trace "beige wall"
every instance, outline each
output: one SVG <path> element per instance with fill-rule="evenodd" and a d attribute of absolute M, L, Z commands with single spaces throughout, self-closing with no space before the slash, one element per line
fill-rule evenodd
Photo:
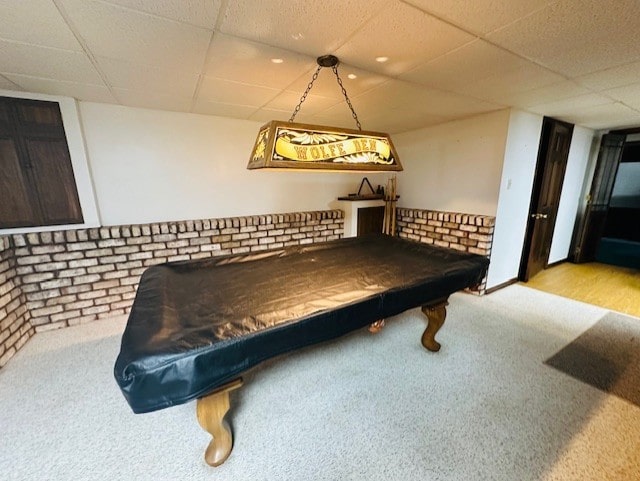
<path fill-rule="evenodd" d="M 393 136 L 393 140 L 405 170 L 398 178 L 398 189 L 401 196 L 399 204 L 403 207 L 495 216 L 497 209 L 498 196 L 509 121 L 509 109 L 405 133 Z"/>
<path fill-rule="evenodd" d="M 356 190 L 363 176 L 357 173 L 332 173 L 248 171 L 246 166 L 260 123 L 250 121 L 183 113 L 150 110 L 103 104 L 80 102 L 81 119 L 102 225 L 112 225 L 304 211 L 325 210 L 337 197 Z M 372 184 L 385 184 L 387 175 L 367 174 Z"/>
<path fill-rule="evenodd" d="M 543 120 L 541 116 L 512 109 L 509 118 L 509 129 L 500 184 L 500 188 L 493 243 L 493 252 L 487 280 L 488 289 L 517 278 L 526 231 L 533 182 Z"/>

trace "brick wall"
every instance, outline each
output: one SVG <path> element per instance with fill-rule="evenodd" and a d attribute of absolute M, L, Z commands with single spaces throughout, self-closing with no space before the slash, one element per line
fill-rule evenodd
<path fill-rule="evenodd" d="M 10 237 L 0 237 L 0 367 L 4 366 L 8 361 L 27 341 L 35 332 L 29 321 L 30 317 L 26 304 L 26 299 L 21 289 L 20 282 L 20 277 L 17 273 L 13 247 Z"/>
<path fill-rule="evenodd" d="M 475 215 L 416 209 L 398 208 L 397 213 L 397 230 L 400 237 L 411 239 L 425 243 L 490 257 L 495 223 L 495 217 L 491 216 Z M 472 292 L 483 294 L 486 289 L 486 276 L 479 287 Z"/>
<path fill-rule="evenodd" d="M 343 235 L 343 213 L 338 210 L 322 211 L 133 225 L 12 235 L 4 238 L 0 237 L 0 246 L 7 246 L 2 252 L 0 283 L 1 292 L 11 290 L 0 297 L 0 320 L 4 337 L 5 323 L 11 330 L 11 346 L 20 347 L 29 337 L 14 338 L 13 332 L 24 331 L 24 335 L 54 329 L 127 313 L 132 303 L 140 276 L 148 266 L 166 262 L 196 259 L 229 254 L 237 254 L 338 239 Z M 18 348 L 7 351 L 3 343 L 0 353 L 6 352 L 5 363 Z M 10 317 L 8 309 L 1 305 L 6 301 L 18 312 Z M 22 315 L 23 322 L 19 324 L 12 318 Z"/>
<path fill-rule="evenodd" d="M 11 235 L 0 238 L 0 367 L 4 365 L 34 333 L 128 313 L 132 303 L 140 276 L 147 267 L 161 263 L 230 254 L 237 254 L 338 239 L 343 236 L 343 213 L 338 210 L 173 222 Z M 398 212 L 398 236 L 482 255 L 490 256 L 495 217 L 400 208 Z M 476 292 L 484 293 L 485 281 Z"/>

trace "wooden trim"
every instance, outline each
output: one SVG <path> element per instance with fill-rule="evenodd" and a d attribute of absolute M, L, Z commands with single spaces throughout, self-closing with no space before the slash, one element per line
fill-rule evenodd
<path fill-rule="evenodd" d="M 632 128 L 622 129 L 617 130 L 613 130 L 609 131 L 610 134 L 621 135 L 626 135 L 640 133 L 640 127 L 636 127 Z"/>
<path fill-rule="evenodd" d="M 503 288 L 508 287 L 508 286 L 516 283 L 519 282 L 518 278 L 513 278 L 509 280 L 493 287 L 485 290 L 485 295 L 491 294 L 492 293 Z"/>

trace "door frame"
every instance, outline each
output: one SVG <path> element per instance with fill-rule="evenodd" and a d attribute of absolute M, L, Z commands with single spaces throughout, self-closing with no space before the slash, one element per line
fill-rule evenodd
<path fill-rule="evenodd" d="M 557 213 L 564 185 L 564 177 L 568 160 L 571 144 L 574 125 L 548 117 L 544 117 L 543 120 L 532 188 L 527 217 L 527 222 L 518 275 L 518 280 L 525 282 L 528 280 L 528 269 L 536 222 L 535 216 L 543 190 L 543 183 L 545 179 L 545 168 L 550 157 L 551 138 L 554 126 L 559 125 L 569 129 L 570 131 L 569 145 L 567 149 L 567 155 L 561 175 L 560 187 L 556 201 L 553 206 L 554 214 L 548 221 L 553 223 L 549 226 L 550 234 L 550 238 L 549 242 L 552 242 L 557 218 Z M 544 268 L 548 267 L 548 260 L 549 252 L 547 252 L 544 264 Z"/>
<path fill-rule="evenodd" d="M 610 201 L 619 166 L 626 141 L 626 134 L 619 134 L 611 132 L 601 138 L 595 167 L 590 186 L 586 205 L 577 222 L 570 249 L 570 260 L 575 263 L 581 263 L 590 262 L 595 260 L 596 249 L 603 232 Z M 596 219 L 595 211 L 599 213 L 600 218 Z"/>

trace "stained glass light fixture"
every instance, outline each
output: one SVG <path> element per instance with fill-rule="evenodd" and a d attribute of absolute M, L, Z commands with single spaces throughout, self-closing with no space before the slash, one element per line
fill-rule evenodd
<path fill-rule="evenodd" d="M 403 170 L 390 137 L 387 133 L 363 131 L 360 122 L 344 87 L 337 68 L 339 61 L 334 55 L 325 55 L 317 58 L 318 67 L 288 122 L 273 120 L 260 128 L 247 168 L 252 169 L 270 168 L 287 169 L 317 169 L 343 171 L 399 171 Z M 325 67 L 332 69 L 357 126 L 357 130 L 353 129 L 294 123 L 295 118 L 311 89 L 320 72 Z"/>

